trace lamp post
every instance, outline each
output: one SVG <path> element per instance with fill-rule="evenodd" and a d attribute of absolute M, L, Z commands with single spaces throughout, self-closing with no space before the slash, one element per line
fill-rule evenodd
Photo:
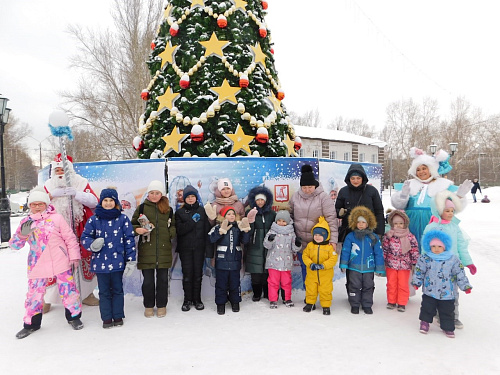
<path fill-rule="evenodd" d="M 41 141 L 31 136 L 27 135 L 25 136 L 28 137 L 38 142 L 39 146 L 39 168 L 41 171 L 42 167 L 42 142 L 49 138 L 51 136 L 48 136 Z"/>
<path fill-rule="evenodd" d="M 433 155 L 431 156 L 434 156 L 437 150 L 437 145 L 433 144 L 429 146 L 431 154 Z"/>
<path fill-rule="evenodd" d="M 450 150 L 451 152 L 451 156 L 454 156 L 455 152 L 456 154 L 458 143 L 454 142 L 451 143 L 449 143 Z"/>
<path fill-rule="evenodd" d="M 479 153 L 478 156 L 478 180 L 481 185 L 481 157 L 487 155 L 484 153 Z"/>
<path fill-rule="evenodd" d="M 5 171 L 4 158 L 4 130 L 9 118 L 10 109 L 6 107 L 9 99 L 0 96 L 0 144 L 1 164 L 0 163 L 1 180 L 0 213 L 1 239 L 2 243 L 9 241 L 11 235 L 10 220 L 11 209 L 9 200 L 6 195 Z"/>

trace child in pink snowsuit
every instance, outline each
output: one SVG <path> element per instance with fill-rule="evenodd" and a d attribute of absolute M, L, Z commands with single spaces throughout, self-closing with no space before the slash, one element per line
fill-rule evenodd
<path fill-rule="evenodd" d="M 59 293 L 65 308 L 66 319 L 73 329 L 78 330 L 82 328 L 80 294 L 76 287 L 71 268 L 72 264 L 78 265 L 80 258 L 79 246 L 75 235 L 63 217 L 55 212 L 54 206 L 50 205 L 49 195 L 43 191 L 34 190 L 29 194 L 28 204 L 30 208 L 30 215 L 22 220 L 19 226 L 9 242 L 10 247 L 15 250 L 22 249 L 27 241 L 30 248 L 28 259 L 28 291 L 25 304 L 24 328 L 16 334 L 17 338 L 22 339 L 39 329 L 41 325 L 43 306 L 43 297 L 50 278 L 56 277 Z"/>

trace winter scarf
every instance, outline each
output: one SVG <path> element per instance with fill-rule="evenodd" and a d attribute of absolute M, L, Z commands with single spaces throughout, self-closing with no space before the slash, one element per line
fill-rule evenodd
<path fill-rule="evenodd" d="M 432 259 L 438 261 L 442 261 L 447 260 L 453 256 L 453 253 L 450 251 L 446 250 L 440 254 L 436 254 L 431 251 L 427 252 L 426 255 L 427 255 Z"/>
<path fill-rule="evenodd" d="M 369 237 L 372 241 L 372 246 L 376 243 L 377 239 L 375 235 L 373 234 L 373 230 L 369 229 L 366 229 L 362 230 L 356 229 L 355 231 L 354 229 L 355 236 L 358 240 L 362 240 L 365 236 L 369 236 Z"/>
<path fill-rule="evenodd" d="M 215 201 L 220 204 L 223 205 L 230 205 L 237 201 L 238 201 L 238 199 L 237 195 L 231 195 L 231 196 L 226 198 L 220 197 L 216 197 Z"/>
<path fill-rule="evenodd" d="M 115 208 L 111 209 L 105 209 L 99 204 L 98 206 L 97 204 L 95 211 L 95 215 L 99 217 L 101 219 L 109 220 L 114 219 L 120 216 L 121 215 L 121 211 Z"/>
<path fill-rule="evenodd" d="M 397 237 L 401 240 L 401 245 L 402 253 L 405 254 L 411 249 L 411 246 L 409 238 L 408 239 L 409 229 L 407 228 L 396 228 L 389 230 L 385 235 L 389 238 L 393 237 Z"/>

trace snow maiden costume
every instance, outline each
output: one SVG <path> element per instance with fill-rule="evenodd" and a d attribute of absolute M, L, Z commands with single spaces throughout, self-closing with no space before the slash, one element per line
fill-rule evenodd
<path fill-rule="evenodd" d="M 410 151 L 410 156 L 414 159 L 408 172 L 413 178 L 404 182 L 401 191 L 395 191 L 391 198 L 391 203 L 396 209 L 405 210 L 410 220 L 409 229 L 415 236 L 420 245 L 423 232 L 431 217 L 431 204 L 432 200 L 437 193 L 444 190 L 448 190 L 456 192 L 463 202 L 462 205 L 465 205 L 465 196 L 470 190 L 472 184 L 470 180 L 466 180 L 458 188 L 453 185 L 453 181 L 440 177 L 440 173 L 446 173 L 450 171 L 451 167 L 447 161 L 449 157 L 445 151 L 439 150 L 434 157 L 426 154 L 422 150 L 412 147 Z M 424 164 L 429 170 L 430 176 L 427 180 L 422 180 L 417 177 L 417 168 Z"/>

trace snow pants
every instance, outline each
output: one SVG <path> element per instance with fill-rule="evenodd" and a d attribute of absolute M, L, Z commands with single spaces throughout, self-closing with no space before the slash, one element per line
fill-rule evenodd
<path fill-rule="evenodd" d="M 328 270 L 318 270 L 314 271 L 310 270 L 307 271 L 307 276 L 305 282 L 305 300 L 306 304 L 315 304 L 319 296 L 320 303 L 323 308 L 331 306 L 332 299 L 333 283 L 333 268 Z"/>
<path fill-rule="evenodd" d="M 99 306 L 101 318 L 104 321 L 120 319 L 124 318 L 124 295 L 122 278 L 123 280 L 123 271 L 116 271 L 118 272 L 102 273 L 97 273 L 97 277 L 99 292 Z"/>
<path fill-rule="evenodd" d="M 189 301 L 201 301 L 201 290 L 203 271 L 203 266 L 205 259 L 205 255 L 204 250 L 188 250 L 182 249 L 179 253 L 182 269 L 183 278 L 182 282 L 184 293 L 184 300 Z"/>
<path fill-rule="evenodd" d="M 37 325 L 39 329 L 41 322 L 41 315 L 43 311 L 43 299 L 49 278 L 28 279 L 28 290 L 25 302 L 25 314 L 23 319 L 25 326 Z M 62 299 L 63 304 L 66 310 L 66 317 L 68 321 L 81 317 L 81 311 L 80 294 L 76 287 L 71 269 L 70 269 L 62 273 L 55 275 L 59 294 Z M 35 318 L 36 323 L 32 321 L 34 316 L 41 314 Z"/>
<path fill-rule="evenodd" d="M 216 272 L 215 297 L 215 303 L 218 305 L 223 305 L 227 302 L 228 298 L 231 304 L 237 303 L 241 302 L 240 272 L 240 270 L 225 270 L 217 269 Z"/>
<path fill-rule="evenodd" d="M 160 308 L 166 307 L 168 300 L 168 268 L 161 268 L 159 269 L 143 269 L 142 272 L 144 278 L 142 286 L 143 302 L 145 308 L 151 308 L 155 307 Z M 155 282 L 155 271 L 156 273 L 156 285 Z"/>
<path fill-rule="evenodd" d="M 281 271 L 273 269 L 268 269 L 269 276 L 268 279 L 268 285 L 269 301 L 274 302 L 278 301 L 278 293 L 281 284 L 281 287 L 284 291 L 285 296 L 285 300 L 291 300 L 292 288 L 292 280 L 291 271 Z"/>
<path fill-rule="evenodd" d="M 405 306 L 408 302 L 410 291 L 409 286 L 410 270 L 398 270 L 386 267 L 387 283 L 387 299 L 388 303 L 401 305 Z"/>
<path fill-rule="evenodd" d="M 349 295 L 348 300 L 352 308 L 353 307 L 360 307 L 364 308 L 368 307 L 372 307 L 373 303 L 373 295 L 375 287 L 374 280 L 374 272 L 361 273 L 356 271 L 351 270 L 347 270 L 348 276 L 348 284 L 347 286 Z"/>
<path fill-rule="evenodd" d="M 455 301 L 453 300 L 439 300 L 424 294 L 423 293 L 419 319 L 432 324 L 433 318 L 436 314 L 436 309 L 439 314 L 439 318 L 440 324 L 441 329 L 445 331 L 454 331 L 455 329 L 454 317 Z"/>

